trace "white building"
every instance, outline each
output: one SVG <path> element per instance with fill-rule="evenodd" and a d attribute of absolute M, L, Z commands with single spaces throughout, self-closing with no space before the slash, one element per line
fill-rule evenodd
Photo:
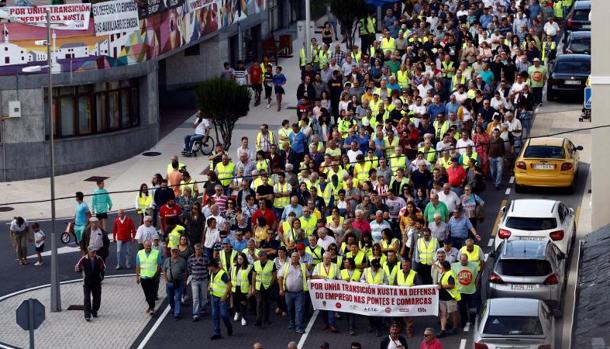
<path fill-rule="evenodd" d="M 68 43 L 61 46 L 55 53 L 55 57 L 58 59 L 71 59 L 89 57 L 89 48 L 83 43 Z"/>

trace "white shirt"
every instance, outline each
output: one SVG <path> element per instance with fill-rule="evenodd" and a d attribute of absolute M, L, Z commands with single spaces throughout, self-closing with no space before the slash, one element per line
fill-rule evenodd
<path fill-rule="evenodd" d="M 549 36 L 556 36 L 558 32 L 560 29 L 556 21 L 551 24 L 550 22 L 546 22 L 543 28 L 545 33 Z"/>
<path fill-rule="evenodd" d="M 40 231 L 34 232 L 35 247 L 40 247 L 44 244 L 45 240 L 43 239 L 47 236 L 46 235 L 42 230 L 38 230 Z"/>
<path fill-rule="evenodd" d="M 194 122 L 195 126 L 196 124 L 195 133 L 197 135 L 205 135 L 206 130 L 211 128 L 211 124 L 210 120 L 206 118 L 202 118 L 202 120 L 198 125 L 197 122 L 197 118 Z"/>
<path fill-rule="evenodd" d="M 11 221 L 9 230 L 14 233 L 21 233 L 26 232 L 29 226 L 28 223 L 26 219 L 24 219 L 24 224 L 20 226 L 17 224 L 16 220 L 13 220 Z"/>
<path fill-rule="evenodd" d="M 317 242 L 317 246 L 318 244 L 324 251 L 328 250 L 329 245 L 333 243 L 336 243 L 336 239 L 334 237 L 330 236 L 327 235 L 325 239 L 319 238 Z"/>
<path fill-rule="evenodd" d="M 216 229 L 206 228 L 204 247 L 212 249 L 213 247 L 216 242 L 220 242 L 220 237 L 219 230 L 215 228 Z"/>
<path fill-rule="evenodd" d="M 470 139 L 467 139 L 465 142 L 461 137 L 456 143 L 456 147 L 458 152 L 460 155 L 466 153 L 466 147 L 469 145 L 473 147 L 475 146 L 474 142 Z"/>
<path fill-rule="evenodd" d="M 356 159 L 358 155 L 363 155 L 362 151 L 359 149 L 355 151 L 354 151 L 351 149 L 347 151 L 347 155 L 351 163 L 356 163 L 357 159 Z"/>
<path fill-rule="evenodd" d="M 370 224 L 371 232 L 371 236 L 374 242 L 377 243 L 381 241 L 382 235 L 382 231 L 387 228 L 387 230 L 391 228 L 389 224 L 384 220 L 380 223 L 375 220 L 373 220 Z"/>
<path fill-rule="evenodd" d="M 138 228 L 136 232 L 135 239 L 141 243 L 143 243 L 146 241 L 151 241 L 151 242 L 156 238 L 158 238 L 158 234 L 156 228 L 152 225 L 148 227 L 143 224 L 138 227 Z"/>
<path fill-rule="evenodd" d="M 451 190 L 450 189 L 449 194 L 445 194 L 443 190 L 442 190 L 438 192 L 439 200 L 445 203 L 447 207 L 449 212 L 453 212 L 454 209 L 460 205 L 461 205 L 461 201 L 457 194 Z"/>
<path fill-rule="evenodd" d="M 507 123 L 509 124 L 508 130 L 512 133 L 517 133 L 517 135 L 520 135 L 522 128 L 521 122 L 515 117 L 514 116 L 512 121 L 508 121 L 507 119 Z"/>
<path fill-rule="evenodd" d="M 501 96 L 500 99 L 495 98 L 495 97 L 490 100 L 490 106 L 496 110 L 499 110 L 501 106 L 504 106 L 506 109 L 508 106 L 508 104 L 504 97 Z"/>

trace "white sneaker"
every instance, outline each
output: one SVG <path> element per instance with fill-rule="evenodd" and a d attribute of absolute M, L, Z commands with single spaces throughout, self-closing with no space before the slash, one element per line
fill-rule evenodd
<path fill-rule="evenodd" d="M 243 326 L 247 326 L 247 322 L 245 318 L 242 318 L 241 321 L 241 325 Z"/>
<path fill-rule="evenodd" d="M 267 104 L 266 108 L 269 109 L 271 106 L 271 104 Z"/>
<path fill-rule="evenodd" d="M 38 262 L 34 263 L 34 266 L 41 266 L 44 264 L 41 262 L 36 261 Z"/>
<path fill-rule="evenodd" d="M 239 313 L 236 312 L 234 316 L 234 320 L 235 322 L 239 321 L 240 318 Z"/>

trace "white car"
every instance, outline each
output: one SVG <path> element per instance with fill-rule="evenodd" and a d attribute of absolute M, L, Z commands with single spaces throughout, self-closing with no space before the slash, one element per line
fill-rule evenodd
<path fill-rule="evenodd" d="M 517 239 L 530 240 L 550 240 L 567 256 L 574 242 L 576 230 L 575 223 L 575 213 L 573 209 L 568 207 L 560 201 L 543 199 L 518 199 L 512 201 L 509 206 L 502 208 L 503 212 L 503 216 L 499 225 L 495 241 L 495 249 L 497 249 L 501 242 L 506 239 L 511 240 Z"/>

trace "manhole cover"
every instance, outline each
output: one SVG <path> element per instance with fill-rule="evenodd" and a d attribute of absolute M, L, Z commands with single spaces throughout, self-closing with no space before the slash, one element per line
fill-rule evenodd
<path fill-rule="evenodd" d="M 84 305 L 71 305 L 66 309 L 69 310 L 80 310 L 80 311 L 84 310 Z"/>
<path fill-rule="evenodd" d="M 148 151 L 150 152 L 146 152 L 142 153 L 143 156 L 152 157 L 161 155 L 161 153 L 160 152 Z"/>
<path fill-rule="evenodd" d="M 6 212 L 13 211 L 14 209 L 13 207 L 7 206 L 0 206 L 0 212 Z"/>
<path fill-rule="evenodd" d="M 109 178 L 110 177 L 98 176 L 93 176 L 84 180 L 84 181 L 95 182 L 99 181 L 103 181 Z"/>

